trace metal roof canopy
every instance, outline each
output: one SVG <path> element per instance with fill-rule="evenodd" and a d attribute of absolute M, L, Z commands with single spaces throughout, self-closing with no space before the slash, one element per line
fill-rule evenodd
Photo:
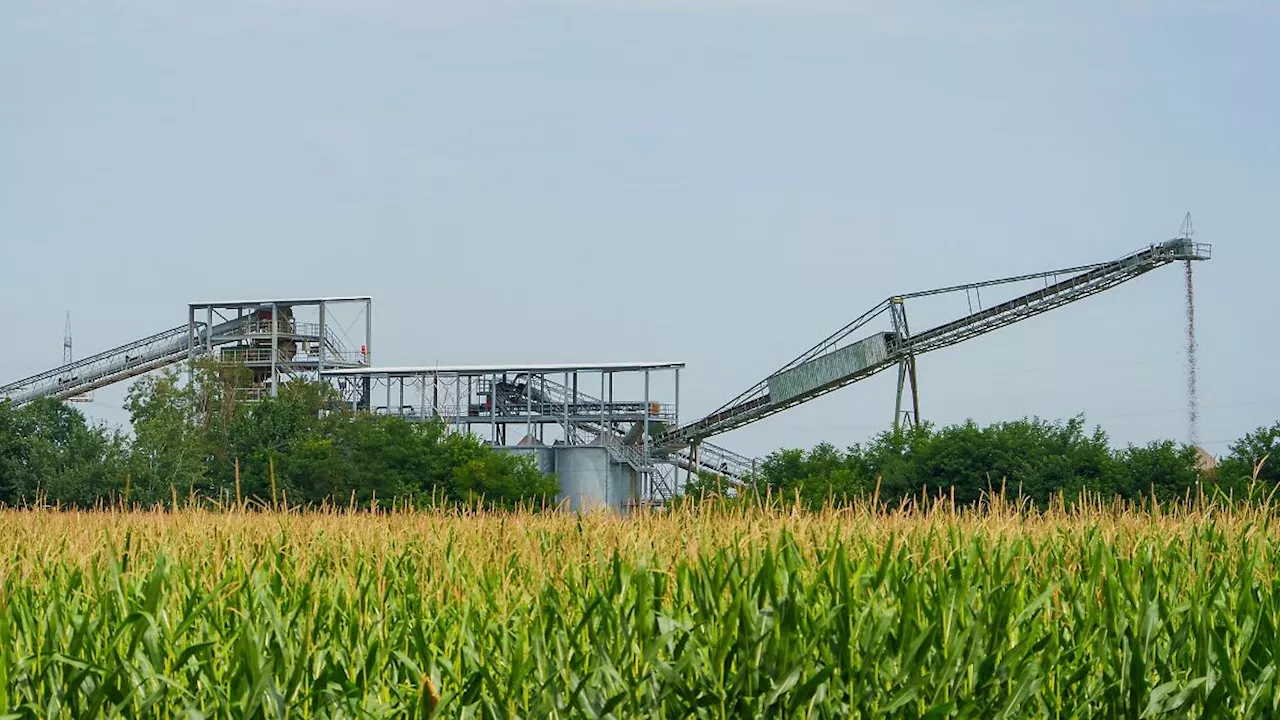
<path fill-rule="evenodd" d="M 274 304 L 279 306 L 292 305 L 312 305 L 323 303 L 368 302 L 372 301 L 372 296 L 337 296 L 333 297 L 247 300 L 224 302 L 205 302 L 189 303 L 190 308 L 254 308 Z"/>
<path fill-rule="evenodd" d="M 573 372 L 637 372 L 641 371 L 677 369 L 685 367 L 685 362 L 617 362 L 613 363 L 558 363 L 507 365 L 403 366 L 325 370 L 323 376 L 386 376 L 390 377 L 432 375 L 469 376 L 480 376 L 506 373 L 511 374 Z"/>

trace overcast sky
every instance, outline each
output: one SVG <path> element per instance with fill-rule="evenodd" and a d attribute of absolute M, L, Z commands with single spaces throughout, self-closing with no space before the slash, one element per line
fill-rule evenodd
<path fill-rule="evenodd" d="M 1111 259 L 1175 235 L 1186 210 L 1215 259 L 1197 266 L 1203 444 L 1217 454 L 1245 431 L 1280 419 L 1276 287 L 1280 184 L 1280 9 L 1272 2 L 936 2 L 849 0 L 344 0 L 234 0 L 200 3 L 163 0 L 3 0 L 0 14 L 0 383 L 58 365 L 65 312 L 72 312 L 77 355 L 87 355 L 184 322 L 187 301 L 371 293 L 379 364 L 683 360 L 684 417 L 710 411 L 891 293 Z M 1120 444 L 1186 436 L 1181 270 L 1169 266 L 1098 296 L 921 359 L 922 413 L 935 423 L 1084 415 Z M 893 375 L 887 373 L 716 440 L 741 452 L 862 441 L 892 421 Z M 122 424 L 123 388 L 111 388 L 83 407 L 95 418 Z"/>

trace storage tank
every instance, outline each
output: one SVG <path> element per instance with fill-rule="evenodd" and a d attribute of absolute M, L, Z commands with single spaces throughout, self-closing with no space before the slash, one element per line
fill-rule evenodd
<path fill-rule="evenodd" d="M 616 498 L 614 507 L 624 509 L 630 508 L 640 496 L 639 484 L 640 480 L 637 471 L 628 465 L 616 462 L 609 463 L 608 482 L 610 497 Z"/>
<path fill-rule="evenodd" d="M 639 480 L 634 469 L 617 461 L 610 453 L 609 449 L 598 445 L 560 445 L 548 446 L 527 436 L 514 446 L 497 447 L 498 451 L 532 457 L 542 473 L 555 473 L 560 487 L 560 493 L 557 498 L 568 510 L 587 512 L 600 509 L 627 510 L 639 496 Z"/>
<path fill-rule="evenodd" d="M 611 462 L 606 448 L 595 446 L 572 446 L 562 445 L 553 447 L 555 458 L 555 470 L 560 486 L 560 500 L 567 500 L 567 509 L 586 512 L 604 507 L 619 508 L 622 499 L 610 492 L 610 469 Z"/>
<path fill-rule="evenodd" d="M 548 474 L 555 472 L 555 458 L 553 449 L 535 438 L 527 435 L 514 447 L 501 448 L 515 455 L 531 457 L 541 473 Z"/>

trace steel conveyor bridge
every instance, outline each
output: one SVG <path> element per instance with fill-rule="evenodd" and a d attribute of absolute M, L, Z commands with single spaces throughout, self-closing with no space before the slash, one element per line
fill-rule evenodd
<path fill-rule="evenodd" d="M 212 336 L 207 325 L 198 324 L 193 335 L 191 326 L 185 324 L 171 329 L 0 387 L 0 399 L 9 399 L 16 407 L 43 397 L 64 399 L 83 394 L 145 373 L 187 359 L 193 350 L 201 351 L 213 341 L 226 342 L 217 338 L 228 336 L 248 322 L 250 318 L 246 317 L 213 326 Z"/>
<path fill-rule="evenodd" d="M 707 438 L 733 430 L 821 396 L 895 366 L 899 368 L 898 401 L 901 412 L 903 382 L 910 380 L 916 420 L 919 416 L 915 390 L 915 357 L 938 350 L 1102 292 L 1170 263 L 1209 260 L 1212 246 L 1191 241 L 1189 235 L 1151 246 L 1110 262 L 1075 267 L 891 296 L 707 416 L 662 434 L 654 444 L 667 452 L 698 446 Z M 1043 287 L 915 334 L 909 331 L 905 309 L 906 300 L 955 293 L 976 294 L 980 301 L 981 289 L 1043 279 Z M 855 333 L 887 312 L 893 331 L 873 334 L 850 343 Z"/>
<path fill-rule="evenodd" d="M 257 373 L 256 383 L 275 382 L 280 372 L 327 367 L 355 367 L 367 365 L 368 325 L 360 354 L 347 350 L 338 336 L 331 330 L 333 317 L 326 327 L 326 313 L 346 307 L 363 307 L 367 324 L 372 299 L 366 296 L 305 299 L 257 300 L 222 303 L 196 303 L 188 305 L 187 323 L 92 356 L 70 362 L 18 381 L 0 386 L 0 401 L 8 400 L 17 407 L 41 398 L 68 399 L 189 359 L 223 352 L 223 359 L 241 363 Z M 318 313 L 319 323 L 299 323 L 293 318 L 295 307 Z M 262 388 L 248 388 L 256 393 Z"/>

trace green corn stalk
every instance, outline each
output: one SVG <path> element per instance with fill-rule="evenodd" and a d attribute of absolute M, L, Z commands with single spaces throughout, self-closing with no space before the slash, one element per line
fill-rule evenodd
<path fill-rule="evenodd" d="M 1280 535 L 1269 508 L 1120 508 L 1096 504 L 1039 514 L 1009 508 L 974 512 L 935 508 L 803 511 L 761 504 L 743 508 L 688 508 L 645 518 L 467 511 L 208 512 L 199 510 L 80 513 L 3 511 L 0 548 L 8 559 L 0 584 L 0 717 L 146 717 L 365 718 L 374 717 L 1104 717 L 1273 716 L 1280 712 L 1276 662 L 1280 640 Z"/>

